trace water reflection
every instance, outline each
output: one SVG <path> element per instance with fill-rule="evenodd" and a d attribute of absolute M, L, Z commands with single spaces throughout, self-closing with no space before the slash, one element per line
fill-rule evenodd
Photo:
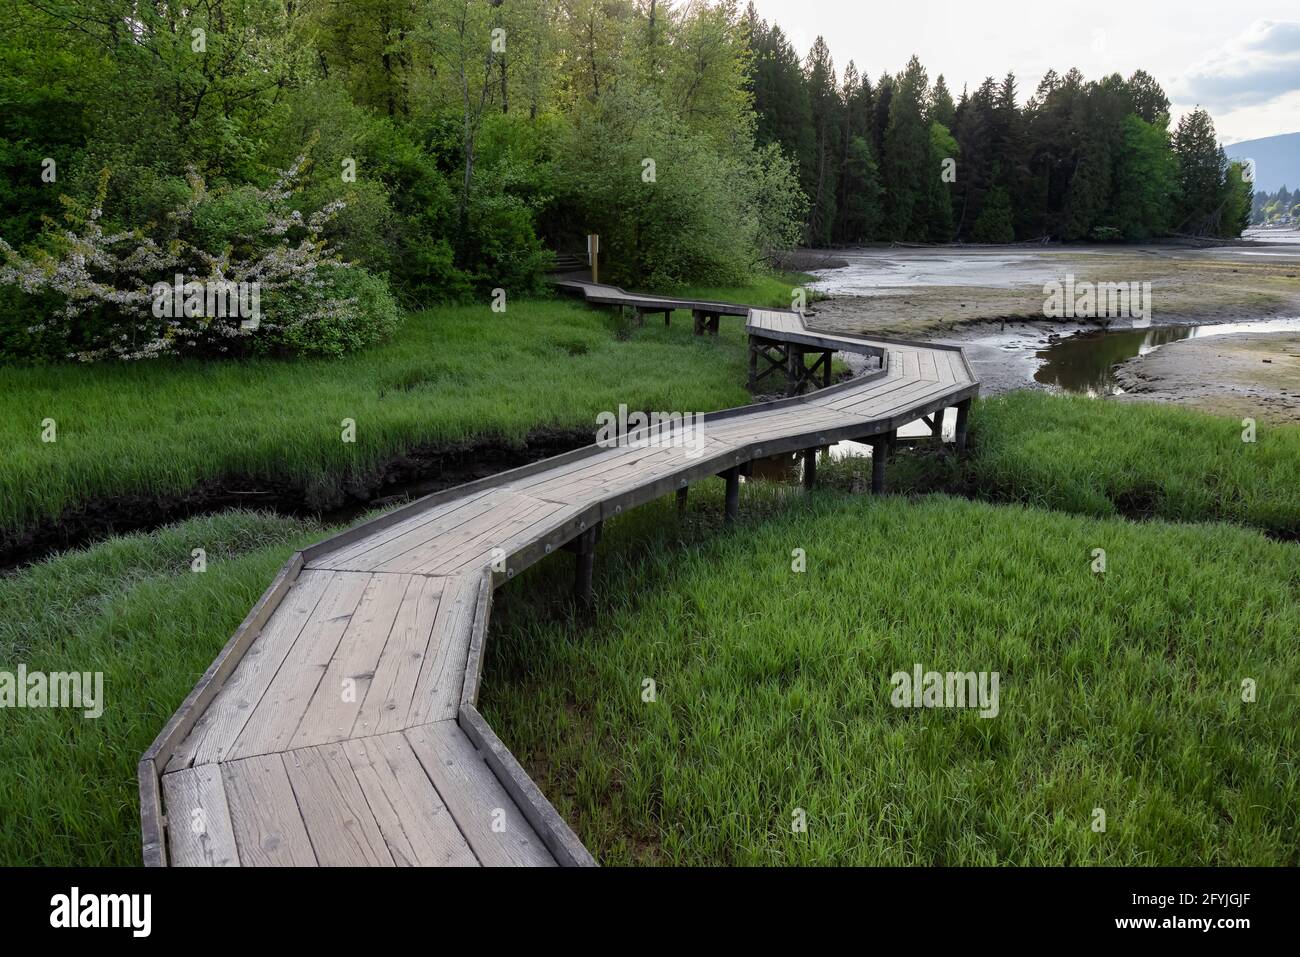
<path fill-rule="evenodd" d="M 1180 340 L 1245 332 L 1276 332 L 1300 330 L 1300 319 L 1282 319 L 1200 326 L 1172 326 L 1079 333 L 1062 339 L 1036 353 L 1042 363 L 1035 374 L 1036 381 L 1057 387 L 1064 391 L 1094 396 L 1117 394 L 1122 391 L 1114 381 L 1113 368 L 1127 359 L 1146 354 L 1163 345 Z"/>

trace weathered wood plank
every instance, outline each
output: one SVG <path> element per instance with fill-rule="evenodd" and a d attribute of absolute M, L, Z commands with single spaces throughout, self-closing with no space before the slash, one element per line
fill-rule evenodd
<path fill-rule="evenodd" d="M 442 597 L 432 629 L 429 646 L 422 660 L 411 699 L 405 727 L 454 718 L 458 708 L 472 633 L 474 611 L 477 604 L 477 591 L 482 579 L 477 576 L 461 576 L 446 580 Z"/>
<path fill-rule="evenodd" d="M 407 726 L 409 711 L 425 656 L 438 652 L 434 625 L 447 579 L 418 576 L 412 576 L 352 731 L 353 737 L 397 731 Z"/>
<path fill-rule="evenodd" d="M 221 770 L 218 765 L 200 765 L 163 775 L 162 786 L 168 820 L 169 861 L 174 866 L 203 866 L 218 867 L 239 866 L 239 857 Z"/>
<path fill-rule="evenodd" d="M 303 570 L 295 582 L 190 733 L 176 750 L 167 770 L 174 770 L 195 763 L 212 763 L 226 756 L 244 727 L 316 609 L 335 573 Z"/>
<path fill-rule="evenodd" d="M 270 754 L 222 763 L 221 770 L 240 862 L 243 866 L 315 866 L 318 861 L 309 838 L 281 754 Z"/>
<path fill-rule="evenodd" d="M 405 736 L 482 864 L 500 866 L 554 866 L 555 860 L 524 815 L 455 721 L 441 721 L 406 730 Z"/>
<path fill-rule="evenodd" d="M 372 575 L 356 610 L 339 641 L 315 690 L 296 722 L 296 730 L 287 738 L 281 732 L 265 740 L 276 751 L 287 739 L 289 748 L 298 748 L 342 740 L 350 737 L 407 594 L 413 586 L 418 592 L 420 586 L 410 575 Z M 294 720 L 293 709 L 286 704 L 283 713 L 288 722 Z"/>
<path fill-rule="evenodd" d="M 397 866 L 478 866 L 479 862 L 404 736 L 396 733 L 351 740 L 342 744 L 356 778 Z"/>
<path fill-rule="evenodd" d="M 442 537 L 450 534 L 492 512 L 498 506 L 503 492 L 497 488 L 473 495 L 462 501 L 449 502 L 435 509 L 425 521 L 408 520 L 403 527 L 395 526 L 380 533 L 373 539 L 361 539 L 343 555 L 324 557 L 317 562 L 317 567 L 370 571 L 379 569 L 387 563 Z"/>
<path fill-rule="evenodd" d="M 289 654 L 285 656 L 277 672 L 233 743 L 221 755 L 213 754 L 213 761 L 222 757 L 237 758 L 286 750 L 298 724 L 344 634 L 350 627 L 355 615 L 362 614 L 361 602 L 373 577 L 367 573 L 341 572 L 322 572 L 331 577 L 331 587 L 310 617 Z"/>
<path fill-rule="evenodd" d="M 322 866 L 396 866 L 382 833 L 341 745 L 332 744 L 287 752 L 283 757 L 289 780 L 318 863 Z"/>

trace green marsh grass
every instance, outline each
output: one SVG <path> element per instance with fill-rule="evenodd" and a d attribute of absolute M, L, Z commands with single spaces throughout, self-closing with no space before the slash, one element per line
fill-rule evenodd
<path fill-rule="evenodd" d="M 520 442 L 533 430 L 548 428 L 594 430 L 596 413 L 626 404 L 633 409 L 708 411 L 746 403 L 742 318 L 724 318 L 720 337 L 694 337 L 689 314 L 678 312 L 670 329 L 650 316 L 643 328 L 620 322 L 615 313 L 572 301 L 508 301 L 506 313 L 493 313 L 487 305 L 437 309 L 410 316 L 391 342 L 340 360 L 159 361 L 127 365 L 0 367 L 6 414 L 0 424 L 0 534 L 17 532 L 36 523 L 114 496 L 184 494 L 202 483 L 234 476 L 291 485 L 328 504 L 340 485 L 354 483 L 388 460 L 418 446 L 486 440 Z M 767 276 L 752 287 L 712 291 L 736 301 L 788 305 L 790 282 Z M 356 421 L 356 442 L 342 442 L 342 420 Z M 57 441 L 42 442 L 43 421 L 56 421 Z"/>
<path fill-rule="evenodd" d="M 758 865 L 794 864 L 1257 865 L 1300 863 L 1300 697 L 1300 547 L 1232 526 L 1097 519 L 946 497 L 872 499 L 825 490 L 809 495 L 754 483 L 742 495 L 742 522 L 732 531 L 720 531 L 716 490 L 678 522 L 669 504 L 653 504 L 610 527 L 600 550 L 595 618 L 572 614 L 560 599 L 572 570 L 563 562 L 540 566 L 497 593 L 482 703 L 488 718 L 600 861 L 611 864 Z M 916 664 L 938 671 L 999 671 L 1000 716 L 984 720 L 971 711 L 894 709 L 889 676 Z M 1090 571 L 1095 547 L 1107 551 L 1107 574 Z M 1243 703 L 1241 681 L 1255 679 L 1259 700 Z M 806 549 L 807 572 L 790 570 L 794 548 Z M 791 832 L 796 808 L 807 812 L 808 833 Z M 642 701 L 644 678 L 656 682 L 657 702 Z M 1095 807 L 1106 810 L 1106 832 L 1092 831 Z"/>
<path fill-rule="evenodd" d="M 964 484 L 970 494 L 996 501 L 1012 501 L 1095 516 L 1155 517 L 1178 521 L 1228 521 L 1255 526 L 1286 539 L 1300 539 L 1300 426 L 1258 422 L 1254 442 L 1243 442 L 1243 421 L 1155 403 L 1121 403 L 1029 392 L 1016 392 L 976 403 L 972 415 L 973 455 L 965 469 Z"/>
<path fill-rule="evenodd" d="M 155 533 L 114 538 L 87 550 L 67 553 L 0 579 L 0 670 L 13 672 L 21 662 L 31 671 L 103 671 L 104 713 L 89 720 L 78 709 L 0 709 L 0 865 L 139 865 L 141 858 L 136 763 L 292 552 L 325 533 L 303 521 L 247 512 L 229 512 L 169 526 Z M 207 571 L 191 572 L 192 549 L 206 549 Z"/>

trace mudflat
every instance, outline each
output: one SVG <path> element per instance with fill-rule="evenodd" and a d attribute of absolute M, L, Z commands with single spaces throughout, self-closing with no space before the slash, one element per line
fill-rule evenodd
<path fill-rule="evenodd" d="M 823 298 L 815 303 L 815 324 L 830 330 L 904 334 L 949 332 L 973 323 L 1028 321 L 1053 326 L 1045 313 L 1045 285 L 1072 276 L 1079 283 L 1152 283 L 1151 324 L 1214 323 L 1300 314 L 1300 244 L 1243 243 L 1205 248 L 1170 245 L 1063 247 L 883 247 L 836 251 L 835 258 L 845 265 L 814 270 L 814 290 Z"/>
<path fill-rule="evenodd" d="M 1167 401 L 1214 413 L 1300 424 L 1300 333 L 1246 333 L 1174 342 L 1145 355 L 1133 358 L 1117 367 L 1114 377 L 1125 393 L 1115 398 L 1121 401 Z"/>

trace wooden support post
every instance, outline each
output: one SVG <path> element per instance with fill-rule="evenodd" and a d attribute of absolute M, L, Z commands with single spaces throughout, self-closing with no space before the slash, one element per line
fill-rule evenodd
<path fill-rule="evenodd" d="M 890 453 L 894 452 L 896 450 L 898 441 L 898 429 L 892 429 L 887 434 L 887 448 Z"/>
<path fill-rule="evenodd" d="M 679 517 L 685 513 L 687 507 L 688 497 L 688 487 L 680 487 L 676 493 L 676 498 L 677 510 Z"/>
<path fill-rule="evenodd" d="M 672 310 L 667 308 L 664 312 L 664 323 L 665 327 L 670 327 L 671 323 L 671 318 Z"/>
<path fill-rule="evenodd" d="M 943 440 L 942 436 L 943 426 L 946 409 L 942 408 L 933 413 L 932 434 L 933 443 L 937 446 L 941 446 Z"/>
<path fill-rule="evenodd" d="M 830 386 L 832 381 L 832 352 L 827 351 L 823 353 L 823 388 Z"/>
<path fill-rule="evenodd" d="M 704 315 L 702 311 L 698 309 L 692 309 L 693 327 L 693 335 L 700 336 L 704 334 Z"/>
<path fill-rule="evenodd" d="M 725 503 L 725 518 L 728 523 L 732 522 L 738 517 L 739 499 L 740 471 L 739 467 L 734 467 L 723 472 L 722 476 L 726 482 Z"/>
<path fill-rule="evenodd" d="M 645 321 L 645 311 L 642 307 L 638 306 L 635 309 L 636 322 L 637 326 L 643 326 Z"/>
<path fill-rule="evenodd" d="M 593 601 L 592 585 L 596 544 L 600 539 L 601 522 L 596 522 L 576 538 L 567 544 L 565 548 L 574 552 L 576 561 L 574 592 L 575 599 L 579 604 L 589 607 Z"/>
<path fill-rule="evenodd" d="M 787 348 L 787 368 L 786 395 L 791 396 L 798 394 L 801 390 L 805 374 L 804 356 L 802 350 L 792 342 Z"/>
<path fill-rule="evenodd" d="M 707 316 L 706 323 L 706 328 L 709 334 L 715 336 L 719 335 L 720 321 L 720 314 L 712 314 Z"/>
<path fill-rule="evenodd" d="M 759 345 L 756 339 L 751 335 L 748 340 L 749 345 L 748 368 L 748 387 L 751 392 L 757 388 L 758 374 Z"/>
<path fill-rule="evenodd" d="M 816 485 L 816 474 L 817 458 L 818 448 L 814 448 L 803 450 L 803 483 L 806 488 L 811 489 Z"/>
<path fill-rule="evenodd" d="M 872 494 L 883 494 L 886 489 L 886 479 L 885 474 L 888 452 L 888 439 L 884 436 L 879 436 L 872 439 Z"/>
<path fill-rule="evenodd" d="M 972 399 L 967 399 L 957 404 L 957 413 L 955 441 L 957 453 L 965 452 L 967 442 L 968 418 Z"/>

